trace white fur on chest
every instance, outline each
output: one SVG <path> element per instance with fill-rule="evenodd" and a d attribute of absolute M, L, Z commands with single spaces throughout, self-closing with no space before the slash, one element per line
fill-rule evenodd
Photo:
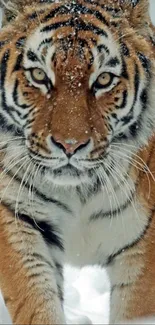
<path fill-rule="evenodd" d="M 109 257 L 113 255 L 126 246 L 131 244 L 138 239 L 143 232 L 148 222 L 148 217 L 143 207 L 135 200 L 128 204 L 128 205 L 121 213 L 120 211 L 113 216 L 99 217 L 95 220 L 91 220 L 91 216 L 95 213 L 104 212 L 108 212 L 112 209 L 114 211 L 125 203 L 130 197 L 135 185 L 133 184 L 132 180 L 128 180 L 128 187 L 125 188 L 121 187 L 115 193 L 106 192 L 104 188 L 101 191 L 87 199 L 85 203 L 82 203 L 76 190 L 46 188 L 45 192 L 49 195 L 50 193 L 52 198 L 61 202 L 69 207 L 71 213 L 68 213 L 61 208 L 50 202 L 44 202 L 36 196 L 33 201 L 33 211 L 32 206 L 29 202 L 27 190 L 23 191 L 20 195 L 18 204 L 21 213 L 26 213 L 31 214 L 33 212 L 36 220 L 45 220 L 58 227 L 63 238 L 65 249 L 66 261 L 77 266 L 82 266 L 92 264 L 96 264 L 105 265 Z M 15 182 L 7 193 L 10 202 L 16 201 L 16 193 L 18 193 L 18 186 Z"/>
<path fill-rule="evenodd" d="M 131 244 L 138 239 L 143 232 L 147 224 L 148 220 L 146 212 L 142 206 L 136 201 L 129 205 L 122 213 L 120 212 L 113 217 L 102 217 L 95 220 L 90 220 L 91 213 L 97 209 L 106 210 L 106 198 L 101 200 L 101 196 L 99 195 L 93 199 L 83 208 L 78 216 L 73 218 L 64 225 L 64 234 L 66 249 L 66 254 L 67 262 L 78 266 L 82 266 L 92 264 L 96 264 L 105 265 L 109 257 L 125 247 Z"/>

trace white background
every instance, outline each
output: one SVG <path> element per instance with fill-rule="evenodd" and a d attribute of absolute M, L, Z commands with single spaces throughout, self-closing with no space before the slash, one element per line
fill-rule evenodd
<path fill-rule="evenodd" d="M 155 0 L 150 0 L 151 8 L 151 10 L 150 10 L 153 23 L 155 24 Z"/>

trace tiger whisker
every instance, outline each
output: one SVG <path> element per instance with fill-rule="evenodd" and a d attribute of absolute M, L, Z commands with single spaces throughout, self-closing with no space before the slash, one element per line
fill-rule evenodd
<path fill-rule="evenodd" d="M 109 186 L 110 193 L 111 193 L 113 198 L 116 205 L 117 207 L 118 205 L 118 201 L 114 190 L 111 182 L 109 177 L 107 175 L 105 171 L 104 170 L 103 168 L 102 170 L 101 177 L 106 178 L 107 182 L 107 186 Z M 106 167 L 108 171 L 109 169 L 109 164 L 106 164 Z M 104 177 L 102 174 L 103 174 L 103 170 L 104 172 Z M 113 214 L 112 215 L 113 217 Z"/>
<path fill-rule="evenodd" d="M 120 205 L 117 197 L 113 187 L 112 185 L 112 181 L 111 183 L 110 179 L 109 177 L 109 181 L 111 184 L 112 191 L 113 193 L 113 197 L 115 197 L 116 208 L 117 212 L 117 216 L 118 218 L 118 214 Z M 110 175 L 112 176 L 112 173 L 110 164 L 105 163 L 107 169 Z"/>
<path fill-rule="evenodd" d="M 125 229 L 124 221 L 122 211 L 118 211 L 120 210 L 120 205 L 118 199 L 117 200 L 117 207 L 116 205 L 117 209 L 116 217 L 118 220 L 119 216 L 119 212 L 120 212 L 122 223 L 122 225 L 124 229 L 124 234 L 126 230 Z M 115 179 L 116 183 L 118 181 L 119 182 L 118 178 L 116 178 L 117 177 L 113 175 L 113 172 L 110 165 L 108 169 L 109 173 L 113 179 Z M 112 227 L 112 220 L 110 224 Z M 116 194 L 115 195 L 116 197 Z"/>
<path fill-rule="evenodd" d="M 18 165 L 23 157 L 20 157 L 24 155 L 23 154 L 19 154 L 19 155 L 15 157 L 10 161 L 9 160 L 9 164 L 5 165 L 5 167 L 1 173 L 0 174 L 0 180 L 2 181 L 5 176 L 17 165 Z M 21 158 L 18 160 L 17 162 L 17 158 Z M 24 157 L 26 157 L 25 155 Z M 3 166 L 2 167 L 3 169 Z"/>
<path fill-rule="evenodd" d="M 31 215 L 33 218 L 33 207 L 31 198 L 32 184 L 33 184 L 34 172 L 36 169 L 37 164 L 34 163 L 33 169 L 31 174 L 30 177 L 31 177 L 29 185 L 28 196 L 29 203 L 31 208 L 32 208 Z"/>
<path fill-rule="evenodd" d="M 132 157 L 125 156 L 127 155 L 123 156 L 121 151 L 121 156 L 122 154 L 121 158 L 116 152 L 112 152 L 113 155 L 121 159 L 122 158 L 127 161 L 128 161 L 130 165 L 134 167 L 138 170 L 141 171 L 146 174 L 148 181 L 149 187 L 148 196 L 148 200 L 150 197 L 151 189 L 151 185 L 149 176 L 147 171 L 143 168 L 139 168 L 137 165 L 138 162 L 134 163 L 133 162 L 131 158 Z"/>
<path fill-rule="evenodd" d="M 0 203 L 1 203 L 10 185 L 18 173 L 22 168 L 23 167 L 25 162 L 21 165 L 20 166 L 14 174 L 12 178 L 10 180 L 6 188 L 5 189 L 5 190 L 2 194 L 0 201 Z M 23 160 L 28 157 L 25 156 L 23 157 L 22 157 L 20 161 L 17 162 L 16 165 L 20 162 L 21 162 L 22 159 Z"/>
<path fill-rule="evenodd" d="M 22 178 L 19 188 L 17 195 L 15 209 L 15 217 L 18 217 L 18 208 L 20 196 L 22 192 L 22 188 L 26 177 L 32 163 L 32 162 L 28 160 L 23 167 L 26 167 L 24 166 L 28 163 L 29 164 Z"/>
<path fill-rule="evenodd" d="M 131 199 L 127 193 L 128 192 L 124 190 L 122 186 L 122 190 L 124 194 L 127 198 L 131 204 L 135 212 L 137 217 L 138 217 L 139 222 L 140 222 L 140 218 L 138 214 L 137 210 L 135 206 L 135 202 L 134 204 L 133 199 Z M 131 193 L 132 191 L 132 189 L 130 185 L 127 181 L 126 179 L 124 182 L 124 184 L 128 191 L 129 190 Z M 114 172 L 118 174 L 116 175 L 120 175 L 118 176 L 121 177 L 121 172 L 120 174 L 118 169 L 117 171 L 115 167 Z M 117 164 L 118 168 L 120 167 L 119 164 Z"/>
<path fill-rule="evenodd" d="M 14 142 L 18 140 L 25 140 L 25 138 L 23 137 L 15 137 L 13 138 L 7 139 L 3 141 L 0 142 L 0 147 L 2 145 L 6 145 L 12 142 Z"/>
<path fill-rule="evenodd" d="M 146 168 L 147 173 L 148 171 L 149 173 L 155 183 L 155 178 L 148 166 L 144 160 L 136 154 L 134 152 L 133 155 L 134 156 L 140 160 L 144 166 L 144 169 L 143 172 Z M 130 151 L 126 149 L 122 149 L 125 150 L 123 151 L 130 152 Z M 118 146 L 117 147 L 118 149 Z"/>
<path fill-rule="evenodd" d="M 132 162 L 132 166 L 136 168 L 138 170 L 143 172 L 145 171 L 142 164 L 138 162 L 134 159 L 131 159 L 133 158 L 127 155 L 122 152 L 119 153 L 119 155 L 116 151 L 115 152 L 112 148 L 110 152 L 113 154 L 111 155 L 114 155 L 120 159 L 123 159 L 129 162 L 130 165 Z"/>
<path fill-rule="evenodd" d="M 41 162 L 36 169 L 36 171 L 34 175 L 33 176 L 33 184 L 32 182 L 29 188 L 30 200 L 32 211 L 32 217 L 34 221 L 34 222 L 38 228 L 39 229 L 41 229 L 37 223 L 35 218 L 34 217 L 33 209 L 34 195 L 35 181 L 37 177 L 37 175 L 41 168 L 44 168 L 41 166 Z M 35 166 L 36 168 L 36 165 Z M 31 179 L 32 181 L 32 178 Z"/>
<path fill-rule="evenodd" d="M 104 190 L 104 187 L 107 194 L 107 198 L 108 196 L 110 206 L 111 216 L 113 216 L 113 210 L 112 206 L 111 195 L 109 195 L 109 190 L 108 183 L 103 181 L 103 180 L 100 174 L 99 170 L 95 171 L 100 182 L 102 187 L 103 187 Z M 103 169 L 104 179 L 108 180 L 107 179 L 109 178 L 106 178 L 106 174 L 104 170 Z M 103 199 L 104 197 L 104 192 L 103 194 Z"/>

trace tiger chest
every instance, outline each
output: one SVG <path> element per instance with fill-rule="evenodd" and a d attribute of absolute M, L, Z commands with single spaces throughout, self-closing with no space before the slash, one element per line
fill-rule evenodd
<path fill-rule="evenodd" d="M 79 206 L 79 210 L 74 211 L 74 215 L 63 224 L 63 228 L 65 248 L 67 262 L 77 266 L 81 266 L 94 264 L 98 264 L 102 266 L 108 265 L 110 259 L 124 249 L 133 245 L 136 241 L 142 237 L 148 225 L 148 218 L 147 214 L 138 202 L 130 202 L 124 209 L 118 208 L 117 212 L 115 211 L 107 213 L 107 208 L 106 201 L 99 195 L 87 202 L 83 208 Z"/>

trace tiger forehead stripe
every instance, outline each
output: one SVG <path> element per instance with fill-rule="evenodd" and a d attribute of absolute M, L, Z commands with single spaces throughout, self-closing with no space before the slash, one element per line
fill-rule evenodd
<path fill-rule="evenodd" d="M 97 16 L 99 14 L 98 7 L 108 13 L 112 14 L 112 16 L 117 18 L 120 13 L 121 16 L 122 12 L 121 9 L 117 7 L 108 5 L 100 4 L 97 2 L 90 0 L 84 0 L 84 5 L 78 4 L 74 1 L 71 2 L 65 5 L 58 2 L 57 3 L 53 3 L 55 8 L 50 11 L 41 21 L 42 23 L 46 22 L 52 18 L 53 18 L 58 15 L 56 14 L 60 14 L 62 15 L 71 11 L 75 13 L 81 13 L 88 14 L 88 12 L 92 11 L 92 14 Z M 32 20 L 38 17 L 38 14 L 43 14 L 45 10 L 41 9 L 36 12 L 37 11 L 35 11 L 29 15 L 28 14 L 28 19 Z M 46 1 L 40 1 L 39 3 L 43 5 L 47 4 L 51 5 L 51 1 Z M 109 25 L 104 16 L 103 15 L 101 19 L 101 15 L 100 17 L 101 21 L 103 19 L 104 19 L 104 23 L 108 26 Z M 92 6 L 94 10 L 92 10 L 87 7 L 85 7 L 89 5 Z"/>
<path fill-rule="evenodd" d="M 81 19 L 83 18 L 76 19 L 73 17 L 65 21 L 61 21 L 48 25 L 44 27 L 40 30 L 41 33 L 48 32 L 53 31 L 51 30 L 56 30 L 57 28 L 66 27 L 73 27 L 78 31 L 82 30 L 87 31 L 91 31 L 97 34 L 97 35 L 101 35 L 107 37 L 108 37 L 107 33 L 101 28 L 91 23 L 86 23 Z"/>
<path fill-rule="evenodd" d="M 92 31 L 98 35 L 103 35 L 107 38 L 107 32 L 98 26 L 97 26 L 93 24 L 94 18 L 95 18 L 100 22 L 98 23 L 102 23 L 107 27 L 109 27 L 109 23 L 99 6 L 97 8 L 93 6 L 91 6 L 87 4 L 87 8 L 85 5 L 72 2 L 68 4 L 64 4 L 52 9 L 45 17 L 41 18 L 40 19 L 41 23 L 43 24 L 48 22 L 48 20 L 51 24 L 44 26 L 41 30 L 41 32 L 49 32 L 60 27 L 70 26 L 76 28 L 76 30 L 88 30 Z M 51 22 L 49 21 L 53 18 L 57 18 L 58 19 L 55 21 Z M 91 21 L 91 16 L 93 19 L 93 21 Z M 86 22 L 87 18 L 88 16 L 88 22 L 87 20 Z M 60 20 L 58 20 L 59 17 Z M 62 20 L 63 17 L 63 22 Z"/>
<path fill-rule="evenodd" d="M 49 13 L 44 18 L 41 22 L 43 23 L 46 22 L 52 18 L 58 15 L 61 15 L 71 13 L 71 14 L 76 16 L 80 14 L 88 15 L 88 14 L 92 15 L 98 19 L 103 23 L 108 26 L 109 26 L 109 24 L 105 17 L 97 10 L 93 10 L 94 8 L 93 9 L 89 8 L 77 3 L 72 3 L 71 1 L 71 3 L 64 5 L 61 6 L 55 9 L 54 9 Z"/>

